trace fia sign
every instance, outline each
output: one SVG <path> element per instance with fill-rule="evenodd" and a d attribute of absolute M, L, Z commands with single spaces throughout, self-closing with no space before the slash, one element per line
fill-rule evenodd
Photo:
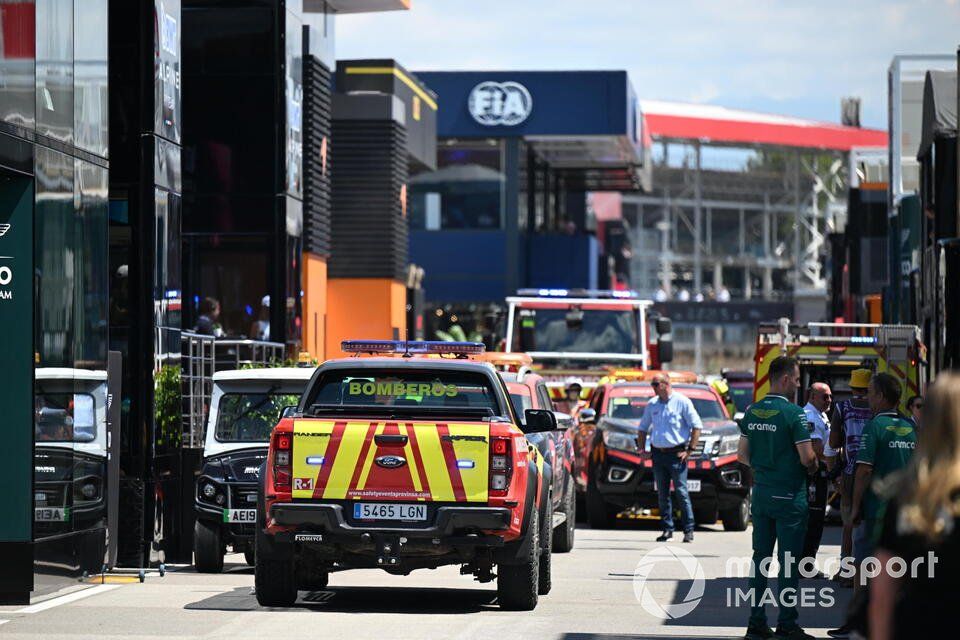
<path fill-rule="evenodd" d="M 471 92 L 468 99 L 468 108 L 475 121 L 482 125 L 489 126 L 515 126 L 520 124 L 528 118 L 532 111 L 532 98 L 528 90 L 522 84 L 510 81 L 506 82 L 485 81 L 477 85 Z"/>

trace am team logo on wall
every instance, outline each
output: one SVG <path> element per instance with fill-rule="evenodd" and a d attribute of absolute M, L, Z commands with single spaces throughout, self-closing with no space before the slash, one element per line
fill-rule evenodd
<path fill-rule="evenodd" d="M 530 93 L 522 84 L 510 81 L 506 82 L 485 81 L 477 85 L 471 92 L 468 99 L 468 108 L 475 121 L 482 125 L 489 126 L 516 126 L 525 121 L 531 114 L 533 101 Z"/>

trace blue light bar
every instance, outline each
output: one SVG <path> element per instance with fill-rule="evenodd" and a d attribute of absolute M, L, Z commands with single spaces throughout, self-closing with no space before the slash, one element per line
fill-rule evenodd
<path fill-rule="evenodd" d="M 308 456 L 305 461 L 309 465 L 323 465 L 326 459 L 322 456 Z"/>
<path fill-rule="evenodd" d="M 347 353 L 419 354 L 454 354 L 458 355 L 479 354 L 485 352 L 485 347 L 482 343 L 472 342 L 418 341 L 369 340 L 343 340 L 340 348 Z"/>
<path fill-rule="evenodd" d="M 457 459 L 457 468 L 462 469 L 471 469 L 475 468 L 475 461 L 468 459 Z"/>
<path fill-rule="evenodd" d="M 853 344 L 877 344 L 877 338 L 873 336 L 850 336 L 850 342 Z"/>

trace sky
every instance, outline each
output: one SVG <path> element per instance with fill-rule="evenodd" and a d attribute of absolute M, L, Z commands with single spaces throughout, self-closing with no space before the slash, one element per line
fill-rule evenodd
<path fill-rule="evenodd" d="M 893 55 L 911 53 L 955 55 L 960 41 L 960 0 L 861 1 L 857 0 L 492 0 L 412 0 L 411 11 L 340 16 L 336 25 L 336 54 L 338 59 L 393 58 L 410 70 L 521 70 L 626 69 L 640 99 L 694 102 L 838 122 L 842 96 L 859 96 L 862 100 L 862 125 L 886 129 L 886 75 Z"/>

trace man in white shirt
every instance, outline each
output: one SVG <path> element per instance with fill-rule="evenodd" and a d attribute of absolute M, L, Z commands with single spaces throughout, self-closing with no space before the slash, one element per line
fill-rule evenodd
<path fill-rule="evenodd" d="M 832 391 L 826 383 L 819 382 L 812 384 L 808 392 L 808 403 L 803 407 L 808 423 L 812 445 L 818 458 L 822 463 L 817 474 L 810 479 L 808 485 L 808 517 L 807 530 L 804 545 L 804 558 L 815 558 L 822 538 L 828 487 L 827 470 L 832 468 L 835 460 L 836 453 L 829 445 L 830 424 L 827 416 L 832 404 Z"/>

